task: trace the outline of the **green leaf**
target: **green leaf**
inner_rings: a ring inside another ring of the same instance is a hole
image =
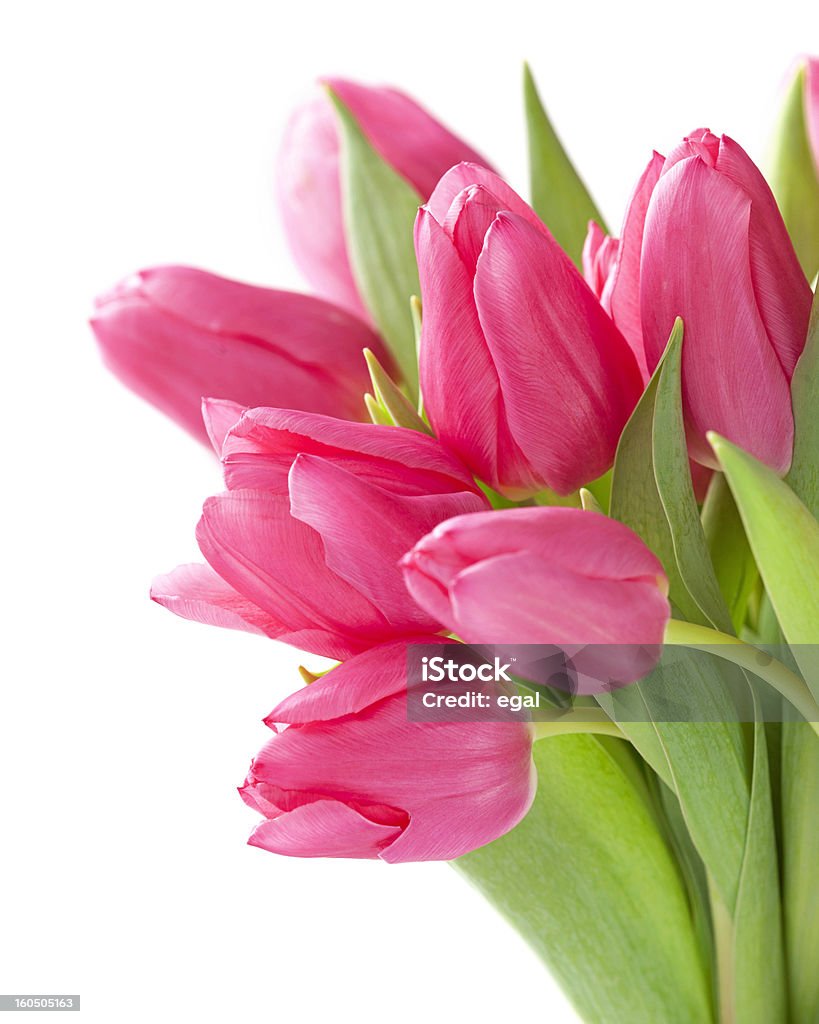
[[[734,500],[723,474],[718,473],[712,478],[702,511],[702,524],[720,590],[729,609],[734,632],[739,634],[745,621],[750,598],[759,579],[758,571]]]
[[[816,414],[816,397],[819,392],[819,285],[815,294],[805,347],[796,365],[791,388],[795,430],[794,450],[791,467],[786,479],[789,485],[814,516],[819,520],[819,418]]]
[[[431,435],[431,431],[418,414],[413,406],[390,377],[371,350],[365,348],[364,355],[370,375],[376,402],[387,418],[381,417],[378,421],[414,430]]]
[[[769,468],[738,447],[711,432],[709,439],[723,469],[737,505],[753,554],[783,633],[814,696],[819,698],[819,659],[814,645],[819,641],[819,523],[786,483]]]
[[[524,98],[528,135],[531,199],[533,208],[547,225],[557,241],[578,267],[582,269],[581,255],[590,219],[594,220],[606,231],[605,223],[589,193],[569,158],[553,128],[539,97],[534,79],[528,65],[524,65]]]
[[[593,493],[586,488],[580,488],[579,495],[582,509],[586,511],[592,511],[602,513],[602,510],[599,503]]]
[[[796,74],[787,93],[771,148],[770,170],[767,176],[775,195],[798,256],[807,277],[811,280],[819,269],[819,179],[807,132],[805,110],[806,72],[804,64]]]
[[[412,186],[402,177],[373,149],[347,107],[332,90],[327,90],[338,114],[341,140],[341,173],[344,219],[353,274],[365,304],[394,356],[412,396],[417,396],[418,376],[414,327],[410,307],[410,297],[420,292],[413,242],[413,229],[417,211],[422,199]]]
[[[588,1024],[706,1024],[713,1021],[706,974],[701,963],[685,890],[673,857],[656,824],[651,809],[619,761],[593,737],[567,735],[539,741],[534,748],[540,784],[530,814],[509,834],[457,861],[456,866],[491,900],[542,956]]]
[[[819,854],[819,740],[808,725],[802,722],[787,722],[783,724],[782,743],[783,896],[791,1019],[792,1024],[815,1024],[819,1019],[819,972],[815,963],[819,946],[819,886],[816,879]]]
[[[744,686],[744,677],[732,666],[721,666],[711,657],[690,655],[680,658],[666,658],[647,679],[598,697],[598,702],[608,711],[651,766],[676,795],[693,842],[731,913],[735,904],[744,851],[750,796],[745,739],[731,694]],[[721,596],[702,530],[690,475],[680,393],[682,322],[677,320],[664,355],[621,438],[615,461],[610,514],[636,531],[661,560],[669,578],[671,603],[690,622],[731,630],[730,617]]]
[[[754,726],[753,779],[745,849],[733,923],[733,1019],[744,1024],[770,1024],[787,1019],[785,973],[776,842],[771,801],[767,747],[764,725],[758,719]]]
[[[669,579],[669,599],[686,620],[731,630],[730,616],[721,595],[703,532],[690,473],[683,421],[680,384],[683,325],[677,318],[663,357],[621,437],[615,459],[610,514],[636,531],[662,562]]]

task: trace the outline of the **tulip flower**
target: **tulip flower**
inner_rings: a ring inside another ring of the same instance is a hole
[[[91,322],[108,368],[126,385],[201,440],[209,440],[201,417],[202,396],[218,396],[246,405],[279,405],[356,419],[366,418],[363,396],[370,383],[361,349],[374,346],[380,358],[387,358],[379,340],[367,326],[343,310],[311,296],[250,286],[188,267],[165,265],[136,273],[97,300],[97,310]]]
[[[402,555],[439,522],[452,516],[486,509],[489,505],[468,472],[432,437],[404,428],[357,424],[322,416],[276,409],[235,410],[236,423],[225,433],[225,406],[206,402],[205,413],[221,451],[228,491],[206,501],[196,536],[208,566],[185,566],[153,582],[152,599],[185,618],[267,634],[315,654],[341,659],[396,637],[439,631],[442,625],[415,604],[406,590],[398,563]]]
[[[577,661],[585,646],[589,648],[577,665],[586,679],[583,693],[631,682],[647,673],[657,661],[670,613],[667,581],[659,560],[629,528],[600,514],[571,508],[542,507],[517,509],[458,517],[442,523],[418,543],[402,560],[407,588],[419,604],[468,644],[529,644],[558,646]]]
[[[358,655],[315,682],[285,699],[265,720],[276,733],[253,761],[241,794],[246,803],[266,816],[251,835],[250,844],[276,853],[305,857],[378,858],[390,862],[454,859],[506,833],[526,815],[534,795],[536,778],[531,758],[532,732],[523,722],[413,722],[407,715],[407,644],[396,641]]]
[[[322,296],[369,320],[357,289],[350,264],[345,233],[340,180],[339,141],[336,117],[328,97],[323,94],[295,110],[286,129],[277,166],[278,197],[282,221],[295,260],[313,289]],[[409,97],[392,88],[368,87],[342,79],[330,78],[324,80],[347,106],[375,150],[426,199],[442,175],[462,159],[486,163],[469,145],[453,134]]]
[[[677,315],[684,319],[683,395],[690,455],[703,465],[718,468],[705,435],[710,429],[731,440],[783,474],[790,464],[794,439],[789,383],[805,343],[812,296],[770,188],[747,154],[731,138],[700,129],[689,136],[662,162],[656,153],[634,193],[618,249],[600,298],[633,345],[644,344],[645,366],[650,373],[658,365]],[[593,231],[589,239],[590,273],[594,273],[593,255],[602,244]]]
[[[529,206],[493,173],[475,165],[460,164],[444,176],[417,218],[415,236],[423,305],[420,374],[425,406],[436,435],[482,479],[509,497],[521,497],[547,487],[564,495],[603,474],[611,465],[619,436],[642,391],[640,370],[626,342],[576,268]]]

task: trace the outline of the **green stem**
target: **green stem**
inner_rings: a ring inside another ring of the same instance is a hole
[[[601,709],[593,708],[583,708],[558,715],[552,720],[532,722],[535,741],[559,735],[574,733],[588,733],[611,736],[619,738],[626,738],[621,730]]]
[[[800,712],[819,736],[819,708],[805,682],[783,664],[760,649],[728,634],[699,625],[672,619],[666,628],[665,643],[684,646],[713,654],[752,672],[765,681],[782,695]]]

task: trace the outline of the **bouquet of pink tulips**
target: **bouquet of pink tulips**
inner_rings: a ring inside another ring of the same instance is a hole
[[[794,75],[775,140],[768,182],[738,141],[698,128],[663,157],[655,151],[634,187],[618,237],[611,236],[549,122],[530,73],[525,74],[531,206],[476,152],[401,92],[334,79],[290,121],[277,170],[281,211],[293,254],[314,292],[308,295],[252,287],[179,265],[141,271],[100,299],[93,324],[106,363],[123,381],[217,451],[227,489],[206,500],[196,532],[204,563],[182,566],[153,581],[152,599],[184,618],[264,635],[338,664],[326,671],[303,669],[304,682],[265,719],[271,730],[239,793],[260,817],[249,843],[290,856],[452,861],[536,948],[589,1024],[817,1024],[819,1020],[819,493],[819,314],[812,315],[812,282],[819,268],[819,61],[806,61]]]

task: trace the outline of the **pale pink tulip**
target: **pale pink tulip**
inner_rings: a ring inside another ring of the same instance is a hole
[[[336,117],[328,97],[321,95],[294,111],[286,129],[277,166],[278,200],[285,231],[295,259],[314,291],[363,318],[368,318],[352,275],[345,233],[340,180],[339,143]],[[409,97],[392,88],[364,86],[344,79],[330,78],[324,80],[347,106],[375,150],[426,199],[443,173],[463,159],[486,163],[469,145],[453,134]]]
[[[362,348],[371,347],[387,360],[380,341],[366,325],[343,310],[311,296],[247,285],[188,267],[161,266],[136,273],[97,300],[97,310],[91,322],[108,368],[126,385],[201,440],[208,441],[200,410],[203,396],[218,396],[246,405],[280,405],[356,419],[367,418],[362,396],[370,385]]]
[[[394,642],[359,655],[283,701],[265,720],[277,733],[259,753],[240,792],[245,802],[266,817],[253,833],[249,843],[275,853],[305,857],[380,858],[388,862],[454,859],[506,833],[524,817],[533,799],[536,777],[531,758],[531,730],[523,722],[418,722],[407,720],[407,645]],[[425,638],[416,642],[441,642],[441,638]]]
[[[408,589],[422,607],[468,644],[518,644],[557,645],[571,655],[591,644],[587,659],[594,675],[601,660],[605,660],[605,687],[630,682],[646,673],[657,660],[670,613],[667,597],[667,581],[659,560],[629,528],[600,514],[569,508],[543,507],[516,509],[458,517],[439,525],[407,554],[402,562]]]
[[[507,495],[519,497],[547,487],[565,495],[609,469],[620,433],[643,389],[639,368],[626,342],[578,271],[528,205],[492,172],[472,164],[462,164],[445,174],[417,219],[415,237],[423,304],[420,374],[425,406],[437,435],[482,479]]]
[[[153,583],[152,599],[184,617],[264,633],[314,653],[340,659],[396,637],[436,632],[442,625],[415,604],[405,589],[398,563],[403,554],[436,524],[451,516],[485,509],[489,506],[467,471],[430,436],[402,428],[357,424],[322,416],[277,409],[232,410],[238,421],[225,433],[229,410],[221,403],[206,403],[206,417],[221,452],[228,491],[207,500],[197,531],[198,543],[210,567],[183,567]]]

